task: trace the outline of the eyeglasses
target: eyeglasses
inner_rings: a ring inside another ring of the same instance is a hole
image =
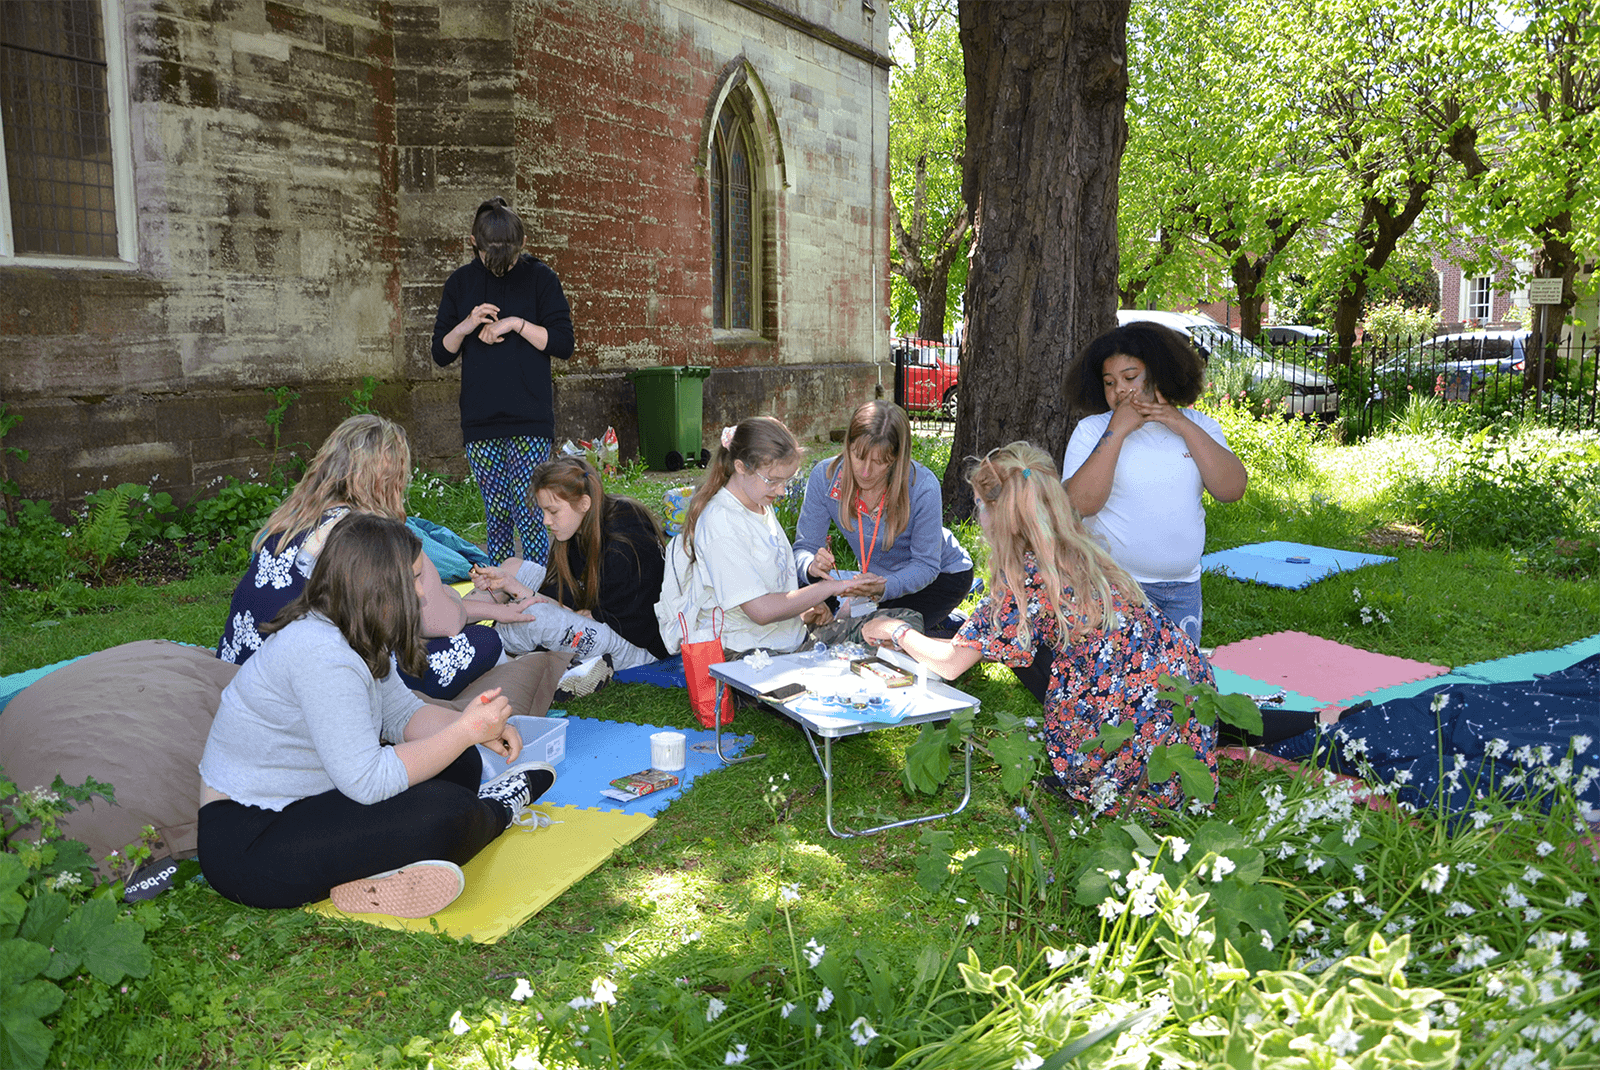
[[[777,479],[771,478],[757,471],[752,473],[760,479],[769,487],[780,487],[786,490],[793,486],[798,478],[798,474],[784,479]]]

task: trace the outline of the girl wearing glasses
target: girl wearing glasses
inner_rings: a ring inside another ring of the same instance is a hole
[[[684,530],[669,543],[661,598],[655,614],[667,649],[676,651],[682,638],[704,640],[720,633],[723,647],[732,654],[762,648],[774,652],[793,652],[807,639],[807,625],[819,626],[832,620],[825,600],[864,592],[861,580],[827,580],[800,588],[795,554],[772,506],[791,484],[801,462],[801,448],[791,432],[774,417],[751,417],[725,430],[708,475],[687,506]]]
[[[881,609],[900,608],[917,612],[929,628],[938,628],[969,593],[973,578],[972,560],[950,531],[943,527],[940,479],[910,456],[910,424],[902,408],[885,401],[871,401],[856,409],[846,432],[844,453],[811,469],[796,530],[795,556],[805,584],[828,578],[836,562],[827,544],[830,525],[840,529],[854,553],[862,574],[859,589]]]
[[[581,457],[566,456],[543,463],[535,470],[527,493],[541,511],[551,542],[549,567],[513,557],[500,566],[476,567],[471,574],[478,590],[467,598],[468,607],[481,607],[480,598],[508,597],[509,604],[486,609],[510,654],[522,654],[538,648],[574,649],[580,663],[598,655],[607,655],[618,672],[668,656],[653,616],[663,574],[663,534],[653,515],[637,500],[605,494],[599,473]]]
[[[952,640],[930,638],[903,622],[873,620],[863,629],[868,642],[893,644],[952,680],[981,660],[1027,667],[1041,648],[1048,656],[1048,683],[1042,695],[1047,757],[1059,788],[1097,813],[1117,814],[1131,807],[1152,812],[1181,805],[1184,795],[1177,775],[1150,784],[1145,770],[1154,748],[1165,745],[1187,748],[1215,774],[1214,731],[1191,718],[1176,721],[1172,704],[1158,695],[1158,680],[1162,673],[1214,686],[1214,675],[1187,634],[1167,617],[1151,609],[1139,584],[1111,558],[1076,518],[1052,461],[1041,449],[1019,441],[993,451],[969,473],[982,532],[991,548],[990,590]],[[1112,725],[1133,725],[1134,735],[1109,753],[1099,745],[1084,752],[1079,748]]]

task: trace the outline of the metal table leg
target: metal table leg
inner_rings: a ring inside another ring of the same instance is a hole
[[[825,817],[828,830],[837,838],[851,838],[870,835],[886,830],[930,821],[958,814],[964,810],[970,800],[972,784],[972,744],[970,739],[966,740],[964,748],[964,792],[962,800],[953,810],[911,818],[865,829],[840,831],[834,824],[833,809],[832,737],[824,737],[822,752],[819,756],[810,732],[802,726],[823,773],[825,788]]]
[[[718,758],[725,764],[738,764],[766,757],[765,752],[734,757],[723,754],[721,743],[721,726],[720,709],[725,697],[726,685],[720,680],[716,680],[716,698],[714,704],[714,715],[715,747]]]

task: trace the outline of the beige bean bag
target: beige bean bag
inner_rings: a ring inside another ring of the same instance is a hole
[[[18,694],[0,712],[0,766],[22,790],[51,784],[58,773],[74,785],[91,776],[114,787],[116,806],[97,799],[63,818],[60,825],[68,837],[82,841],[96,860],[137,841],[144,825],[153,825],[164,843],[156,852],[185,858],[196,853],[198,800],[201,786],[197,768],[222,690],[239,669],[218,660],[210,650],[162,640],[145,640],[100,651],[53,671]],[[516,714],[546,714],[557,684],[570,659],[570,652],[529,655],[493,668],[455,700],[436,703],[459,709],[489,687],[502,687]]]

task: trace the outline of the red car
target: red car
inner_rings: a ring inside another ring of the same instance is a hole
[[[895,340],[892,346],[892,355],[897,366],[903,370],[903,394],[898,400],[907,411],[938,411],[951,420],[955,419],[957,409],[959,370],[959,346],[950,343],[904,338]]]

